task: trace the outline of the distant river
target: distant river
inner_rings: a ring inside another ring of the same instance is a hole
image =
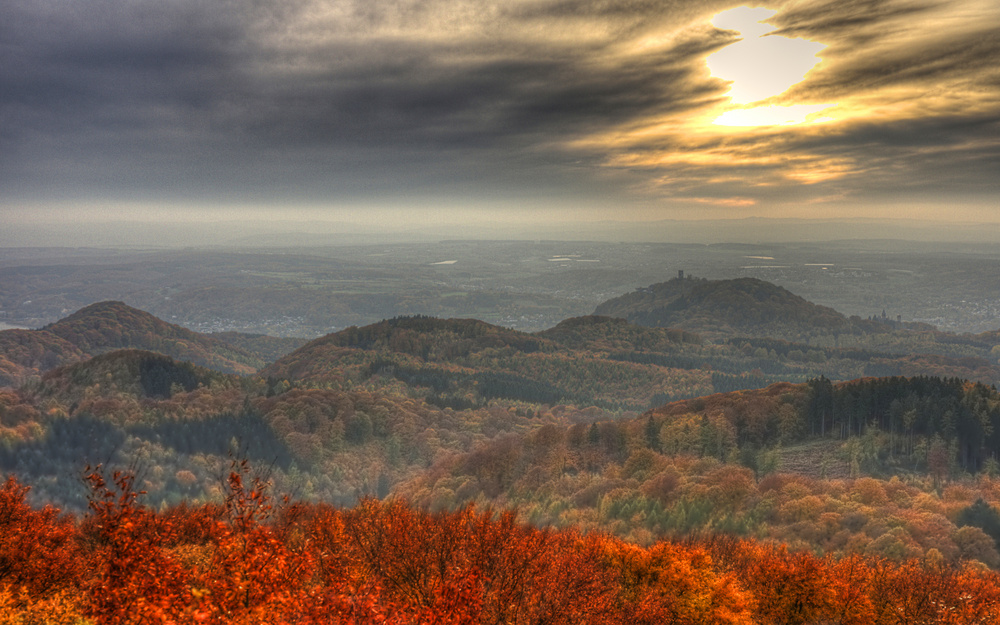
[[[0,322],[0,331],[12,329],[29,329],[22,326],[16,326]]]

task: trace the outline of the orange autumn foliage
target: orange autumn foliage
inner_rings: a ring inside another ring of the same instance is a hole
[[[467,507],[455,512],[426,513],[400,501],[364,500],[352,510],[272,499],[267,478],[242,462],[234,462],[224,484],[222,504],[177,507],[160,514],[142,506],[134,472],[90,471],[86,478],[92,490],[90,514],[81,519],[62,516],[50,508],[35,511],[24,502],[27,489],[11,477],[0,490],[0,606],[6,622],[92,623],[102,625],[142,623],[277,624],[313,625],[362,623],[458,625],[485,623],[631,623],[732,625],[813,623],[870,624],[1000,622],[1000,576],[992,571],[913,560],[900,563],[855,555],[838,560],[736,538],[713,537],[641,547],[604,534],[538,528],[518,522],[516,512]]]

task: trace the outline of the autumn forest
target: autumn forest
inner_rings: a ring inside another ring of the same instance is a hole
[[[567,319],[550,329],[529,333],[474,320],[407,316],[327,334],[311,341],[235,333],[197,333],[116,301],[95,303],[41,329],[0,331],[0,467],[9,477],[0,490],[0,610],[3,623],[747,623],[1000,623],[1000,333],[952,334],[924,325],[844,316],[763,281],[677,279],[605,302],[592,315]]]

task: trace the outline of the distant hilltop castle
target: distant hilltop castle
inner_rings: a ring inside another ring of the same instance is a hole
[[[885,308],[880,315],[874,315],[869,317],[868,320],[894,326],[894,327],[898,328],[902,326],[902,320],[901,315],[897,314],[895,321],[888,317]]]
[[[678,269],[677,280],[693,279],[693,276],[689,275],[685,276],[685,273],[683,269]],[[651,287],[647,286],[639,286],[641,287],[636,287],[635,291],[645,293],[653,293],[654,291]]]

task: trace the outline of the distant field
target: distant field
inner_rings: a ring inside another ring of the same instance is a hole
[[[711,279],[753,277],[775,283],[810,301],[861,317],[879,315],[929,323],[954,332],[979,332],[1000,329],[1000,251],[987,247],[883,241],[856,241],[820,243],[695,245],[656,243],[446,241],[433,243],[242,250],[105,250],[0,248],[0,317],[6,325],[39,327],[98,300],[118,300],[198,331],[241,331],[310,338],[352,325],[363,325],[394,316],[418,314],[441,317],[475,317],[522,331],[549,329],[564,319],[591,313],[603,301],[676,276],[678,272]]]

